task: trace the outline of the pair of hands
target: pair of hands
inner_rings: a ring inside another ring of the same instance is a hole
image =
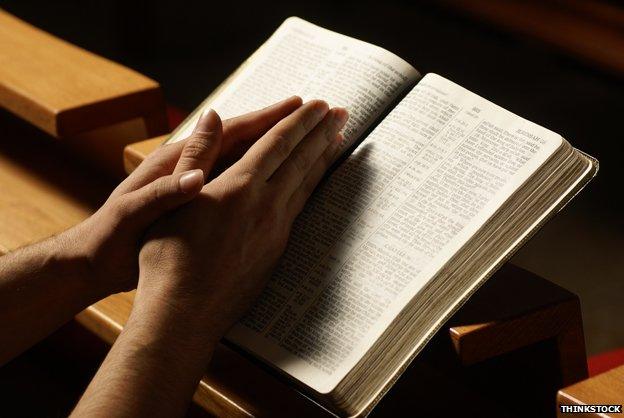
[[[68,240],[89,270],[89,274],[102,295],[129,290],[138,284],[134,310],[151,313],[166,310],[168,315],[194,316],[217,336],[223,335],[257,296],[286,245],[292,223],[336,156],[342,136],[339,132],[349,117],[342,108],[330,109],[324,101],[311,101],[303,105],[300,98],[293,97],[265,109],[222,122],[214,111],[204,112],[191,136],[184,141],[164,146],[150,156],[123,182],[117,187],[103,206],[94,215],[70,232]]]

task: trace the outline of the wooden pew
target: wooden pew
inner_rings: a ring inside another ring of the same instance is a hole
[[[593,377],[560,390],[557,395],[557,401],[558,405],[576,405],[580,406],[585,405],[618,405],[622,406],[624,403],[624,365],[622,365]],[[610,414],[608,413],[589,413],[585,414],[577,414],[577,416],[590,417],[621,417],[621,413]],[[571,415],[562,412],[560,408],[557,409],[557,417],[566,417]]]
[[[54,137],[62,139],[85,158],[90,159],[111,172],[121,176],[123,172],[121,152],[126,144],[165,133],[167,129],[163,96],[158,83],[130,69],[77,47],[38,29],[5,12],[0,9],[0,55],[3,63],[0,67],[0,106]]]

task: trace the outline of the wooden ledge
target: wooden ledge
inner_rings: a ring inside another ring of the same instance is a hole
[[[559,391],[557,397],[557,405],[620,405],[624,404],[624,364],[611,370],[588,379],[565,388]],[[622,417],[621,413],[614,414],[592,413],[586,414],[576,414],[576,416],[591,417]],[[570,415],[561,412],[560,408],[558,408],[558,417],[569,417]]]
[[[463,370],[475,370],[479,363],[467,367],[453,358],[485,361],[504,357],[505,353],[522,349],[538,341],[544,336],[553,334],[555,339],[560,338],[557,350],[564,360],[548,366],[570,383],[586,378],[586,361],[578,298],[570,292],[528,272],[508,264],[503,267],[449,322],[429,344],[427,350],[436,354],[423,352],[401,379],[402,388],[398,388],[397,393],[407,392],[411,400],[415,395],[413,391],[421,385],[434,387],[433,378],[439,392],[444,385],[454,385],[452,397],[461,397],[463,392],[471,390],[455,376]],[[276,416],[325,417],[326,413],[266,370],[227,346],[220,345],[194,396],[194,401],[210,413],[219,416],[249,417]],[[114,295],[93,305],[76,318],[84,326],[111,344],[115,341],[131,312],[134,292]],[[373,416],[394,416],[388,412],[408,401],[400,395],[393,395],[395,399],[390,399],[373,412]],[[557,337],[551,321],[539,322],[536,318],[545,319],[543,311],[556,313],[554,323],[567,324],[567,334],[575,337]],[[460,342],[458,352],[449,355],[445,347],[449,346],[449,333]],[[536,368],[546,366],[544,358],[537,358],[532,361]],[[552,404],[558,387],[552,389]],[[507,376],[511,382],[516,376]],[[474,324],[498,324],[493,326]],[[489,405],[486,399],[482,405]],[[500,311],[500,306],[508,306]]]
[[[468,366],[492,358],[541,342],[550,340],[555,343],[559,356],[562,386],[568,385],[586,378],[588,374],[585,358],[585,347],[580,302],[576,295],[533,274],[525,271],[521,274],[507,265],[496,273],[497,280],[489,281],[449,323],[449,334],[454,348],[462,364]]]
[[[125,172],[129,174],[135,170],[147,156],[162,144],[168,137],[168,135],[164,135],[157,137],[130,144],[125,147],[123,154]]]
[[[4,64],[0,67],[0,105],[23,119],[56,137],[65,137],[139,117],[151,117],[152,123],[158,123],[151,135],[161,134],[166,128],[164,114],[164,100],[158,83],[130,69],[70,44],[32,26],[0,9],[0,55]]]

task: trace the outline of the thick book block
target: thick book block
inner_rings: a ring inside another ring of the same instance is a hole
[[[575,384],[560,390],[557,396],[558,410],[557,417],[564,417],[571,416],[560,408],[561,405],[573,406],[592,405],[618,405],[622,408],[624,401],[624,364],[611,370]],[[597,413],[592,413],[576,414],[576,416],[591,417],[620,417],[621,413]]]
[[[399,413],[408,414],[420,402],[420,407],[426,404],[428,396],[439,400],[467,400],[465,411],[481,412],[480,416],[496,416],[498,412],[495,394],[477,390],[478,386],[497,379],[496,370],[511,370],[521,373],[527,360],[539,374],[538,392],[547,391],[546,401],[538,399],[543,410],[553,411],[556,389],[587,377],[582,325],[578,297],[562,288],[508,263],[474,295],[471,299],[437,334],[422,354],[418,356],[388,395],[370,415],[380,417],[395,416]],[[194,401],[209,412],[218,416],[254,417],[269,416],[329,416],[329,414],[256,362],[225,345],[220,345],[194,396]],[[134,293],[130,292],[111,296],[90,307],[77,317],[78,321],[106,341],[112,344],[122,329],[131,311]],[[515,383],[521,387],[525,384],[514,375],[504,376],[505,381],[497,381],[496,385],[512,390]],[[531,400],[530,389],[523,390],[525,404],[538,408]],[[465,365],[465,358],[472,359],[473,364]],[[480,354],[476,358],[474,352],[478,345]],[[431,402],[430,408],[436,408],[435,402]],[[575,371],[572,377],[568,368]],[[562,355],[565,360],[556,360]]]
[[[0,105],[23,119],[56,137],[66,137],[137,118],[145,118],[151,135],[161,134],[166,125],[163,96],[158,83],[130,69],[70,44],[30,25],[5,12],[0,9],[0,55],[3,63],[0,67]]]

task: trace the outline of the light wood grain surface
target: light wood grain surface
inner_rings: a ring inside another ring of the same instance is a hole
[[[43,239],[63,231],[85,219],[103,202],[115,185],[116,181],[104,175],[91,164],[71,152],[65,144],[59,141],[53,141],[44,133],[26,124],[4,111],[0,110],[0,126],[2,130],[2,137],[0,141],[0,251],[6,252]]]
[[[77,47],[40,30],[0,10],[0,105],[34,125],[54,136],[61,137],[72,135],[120,122],[157,113],[157,128],[150,135],[159,135],[165,129],[164,102],[158,83],[130,69]]]
[[[565,388],[559,391],[557,397],[557,401],[559,405],[624,405],[624,364],[611,370],[588,379]],[[575,414],[575,416],[588,417],[621,417],[622,414],[597,414]],[[570,414],[564,414],[558,409],[558,417],[563,417],[570,416]]]
[[[168,135],[163,135],[158,137],[145,140],[129,144],[125,148],[123,154],[124,167],[126,172],[128,174],[135,170],[146,157],[163,143],[167,139]]]

